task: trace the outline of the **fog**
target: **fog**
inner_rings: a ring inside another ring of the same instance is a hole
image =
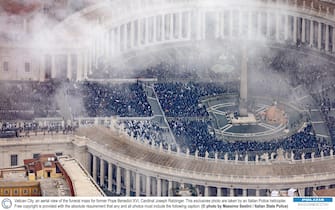
[[[215,32],[215,21],[210,13],[205,25],[207,33],[208,41],[197,42],[193,41],[182,46],[174,45],[169,46],[153,45],[145,49],[137,50],[128,54],[119,56],[114,60],[105,56],[99,59],[100,63],[93,69],[96,77],[105,78],[106,74],[110,76],[123,78],[130,74],[134,78],[138,77],[137,73],[157,66],[162,63],[174,63],[177,68],[176,78],[179,72],[182,76],[184,71],[191,75],[185,80],[192,80],[215,82],[234,80],[238,80],[240,69],[240,45],[247,45],[248,52],[249,82],[250,92],[255,95],[262,95],[265,90],[275,98],[280,97],[286,97],[292,101],[297,100],[308,93],[294,90],[300,89],[305,90],[322,90],[324,84],[333,84],[334,72],[317,72],[312,76],[318,80],[311,80],[309,84],[305,84],[309,75],[303,72],[298,72],[298,69],[309,68],[319,69],[330,61],[305,53],[297,54],[293,51],[288,51],[273,48],[264,33],[259,33],[256,29],[248,30],[247,36],[244,32],[247,18],[244,13],[237,18],[241,23],[240,18],[244,19],[242,29],[234,41],[220,38],[216,39],[211,37]],[[72,14],[98,1],[91,0],[68,0],[65,7],[58,5],[52,0],[40,0],[30,1],[11,0],[11,3],[23,4],[27,7],[37,7],[32,15],[27,15],[23,12],[15,14],[8,12],[8,1],[2,0],[0,6],[0,35],[7,43],[21,41],[35,47],[31,50],[42,49],[46,52],[59,47],[60,40],[67,40],[66,44],[75,43],[79,47],[85,47],[90,46],[93,37],[101,38],[101,34],[107,30],[97,21],[89,21],[85,18],[77,17],[76,25],[72,27],[75,32],[58,30],[63,28],[58,25]],[[68,103],[75,104],[74,107],[81,107],[82,103],[79,96],[70,102],[62,94],[67,91],[64,84],[56,95],[55,100],[62,110],[63,116],[69,117]],[[290,63],[294,65],[291,72],[282,69],[270,58],[277,58],[281,56],[285,63]],[[210,11],[216,7],[215,1],[197,1],[193,7],[204,7]],[[251,12],[257,8],[256,1],[248,0],[248,8]],[[141,11],[137,11],[138,16],[144,17],[148,11],[143,7]],[[267,24],[271,26],[271,32],[275,24],[273,17]],[[223,1],[228,5],[238,2],[235,0]],[[201,27],[192,22],[192,30]],[[292,71],[296,71],[299,76],[292,78]],[[264,10],[264,14],[273,12]],[[252,40],[244,40],[246,36]],[[26,21],[28,21],[27,27],[24,27]],[[87,36],[78,36],[86,33]],[[227,71],[221,74],[220,70]],[[94,14],[103,16],[106,14]],[[100,3],[109,1],[99,1]]]

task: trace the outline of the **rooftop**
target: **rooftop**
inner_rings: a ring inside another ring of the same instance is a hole
[[[81,136],[85,136],[113,153],[113,154],[122,156],[134,161],[131,164],[137,165],[139,162],[142,163],[155,165],[190,172],[207,174],[209,173],[218,175],[229,176],[269,177],[285,177],[317,174],[322,173],[335,173],[335,168],[334,159],[326,159],[322,161],[307,161],[304,163],[297,162],[293,164],[290,162],[280,162],[280,164],[231,164],[224,161],[211,161],[203,159],[191,157],[187,158],[186,156],[171,154],[164,152],[160,152],[158,148],[153,149],[134,141],[130,141],[127,137],[118,135],[117,133],[103,127],[94,127],[90,128],[82,128],[77,130],[77,135]]]
[[[86,170],[82,167],[78,161],[72,158],[64,157],[60,157],[58,158],[59,162],[65,170],[71,179],[74,190],[75,196],[94,197],[98,197],[105,196],[105,195],[102,190],[98,187]]]

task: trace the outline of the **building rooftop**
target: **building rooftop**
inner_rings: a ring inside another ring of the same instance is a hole
[[[63,178],[53,178],[51,179],[41,179],[39,180],[41,189],[41,192],[42,196],[50,196],[54,197],[61,196],[71,196],[70,190],[69,186]]]
[[[329,173],[335,173],[335,168],[334,159],[326,159],[322,161],[307,161],[304,163],[295,162],[297,163],[286,162],[263,164],[232,164],[231,162],[208,160],[203,159],[192,156],[188,157],[184,155],[178,155],[160,151],[156,148],[153,149],[138,142],[129,140],[126,136],[121,136],[107,128],[101,127],[94,127],[90,128],[82,128],[77,130],[77,135],[86,137],[112,152],[113,154],[123,156],[130,160],[133,160],[132,164],[136,165],[140,163],[150,164],[178,170],[187,171],[195,173],[212,174],[227,176],[270,177],[286,177],[306,175],[313,175]]]
[[[335,195],[335,188],[331,188],[333,189],[327,189],[315,190],[314,192],[315,196],[330,196],[334,197]]]
[[[104,192],[97,185],[93,180],[86,170],[82,167],[78,161],[72,158],[64,157],[59,157],[58,160],[61,165],[65,170],[69,176],[72,182],[73,187],[75,196],[83,196],[98,197],[105,196]]]

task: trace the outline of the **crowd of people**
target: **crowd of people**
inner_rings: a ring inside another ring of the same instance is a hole
[[[214,96],[222,94],[237,93],[238,87],[237,83],[232,82],[223,84],[203,83],[193,83],[161,83],[155,84],[155,90],[163,110],[168,117],[208,117],[209,115],[207,111],[205,106],[200,103],[201,96],[202,97]]]
[[[169,119],[169,124],[181,148],[189,148],[192,154],[197,150],[203,155],[206,151],[235,152],[240,153],[262,151],[274,151],[280,148],[291,150],[311,149],[328,151],[331,145],[313,135],[313,129],[310,124],[302,131],[284,139],[276,139],[266,142],[258,142],[254,141],[230,143],[218,139],[215,134],[210,117],[205,107],[201,102],[201,98],[226,94],[238,94],[239,88],[239,83],[238,79],[227,82],[218,83],[208,82],[198,82],[199,76],[196,71],[200,68],[210,68],[211,66],[203,61],[195,62],[200,55],[195,55],[186,64],[163,62],[153,67],[139,72],[143,76],[154,75],[158,80],[154,88],[164,113]],[[279,97],[300,100],[305,94],[312,94],[318,105],[323,113],[334,144],[335,142],[335,117],[334,113],[335,103],[334,88],[326,94],[313,94],[326,86],[332,86],[335,79],[332,69],[333,64],[315,56],[311,63],[309,58],[286,49],[271,49],[268,53],[261,50],[254,52],[249,52],[248,68],[251,82],[249,86],[250,91],[259,95],[270,94],[275,98]],[[76,97],[81,98],[84,111],[77,116],[90,117],[108,117],[112,116],[129,117],[148,117],[153,115],[146,93],[141,83],[122,83],[118,84],[93,82],[87,82],[70,83],[64,92],[69,98]],[[35,118],[54,117],[61,117],[61,105],[54,99],[63,83],[54,81],[46,82],[5,82],[0,84],[0,120],[5,121],[14,121],[18,119],[22,120],[31,121]],[[123,122],[126,132],[133,137],[146,140],[157,145],[165,142],[162,133],[167,132],[151,121],[127,121]],[[10,123],[3,123],[1,133],[8,133],[12,130],[27,131],[32,132],[36,130],[55,131],[63,131],[65,128],[51,127],[35,129],[35,124],[12,127]],[[239,51],[232,52],[232,65],[239,70],[237,59]],[[69,102],[70,109],[73,113],[77,109]],[[307,91],[299,93],[298,88]],[[106,66],[100,68],[106,70]],[[295,94],[295,98],[290,96]],[[224,58],[221,62],[225,62]]]
[[[16,121],[12,121],[8,122],[0,122],[0,128],[1,126],[0,134],[0,138],[22,137],[28,137],[31,135],[35,135],[42,134],[40,135],[53,134],[61,134],[59,133],[65,134],[72,133],[76,128],[76,126],[68,125],[63,125],[60,123],[49,123],[45,125],[40,125],[38,122],[34,121],[24,121],[20,122]]]
[[[50,117],[59,116],[57,112],[57,103],[54,103],[53,98],[60,83],[55,82],[51,81],[52,82],[4,82],[0,83],[0,116],[2,120],[14,120],[18,119],[25,120],[31,120],[37,117]]]
[[[126,84],[105,84],[94,82],[84,82],[82,85],[83,102],[88,116],[91,117],[119,116],[122,117],[147,117],[152,115],[151,107],[147,100],[147,97],[143,89],[142,85],[138,83]]]
[[[322,139],[317,139],[312,133],[312,125],[310,124],[302,131],[284,139],[274,139],[276,140],[262,142],[258,141],[238,141],[233,143],[225,141],[217,137],[214,131],[211,130],[211,121],[205,120],[192,121],[183,119],[175,120],[170,121],[170,125],[175,135],[179,145],[182,147],[189,149],[191,153],[198,151],[200,156],[204,156],[206,152],[213,153],[213,152],[234,153],[236,152],[240,154],[263,152],[276,152],[280,147],[286,151],[299,151],[303,150],[310,151],[317,151],[329,148],[329,145]]]
[[[317,100],[321,108],[321,112],[322,112],[327,124],[333,144],[335,144],[335,93],[335,86],[331,86],[330,88],[324,91],[317,95],[314,95],[315,100]]]
[[[77,107],[71,107],[75,104],[67,104],[63,101],[73,97],[80,97],[85,108],[81,115],[91,117],[120,116],[151,116],[152,112],[141,84],[136,83],[126,84],[105,84],[94,82],[89,82],[69,84],[64,88],[62,82],[49,81],[47,82],[9,82],[0,84],[0,114],[1,120],[32,120],[35,118],[61,117],[60,110],[66,106],[70,106],[74,112]],[[64,94],[68,97],[56,98],[59,94]]]
[[[162,146],[166,147],[166,141],[164,141],[164,137],[163,133],[169,131],[165,129],[165,130],[160,127],[157,122],[152,121],[148,120],[127,120],[125,121],[119,122],[120,126],[122,126],[126,133],[130,136],[134,138],[144,142],[144,141],[154,146],[160,146],[161,142],[163,144]]]

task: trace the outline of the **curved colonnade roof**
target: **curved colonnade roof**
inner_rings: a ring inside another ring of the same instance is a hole
[[[110,1],[104,1],[94,4],[89,5],[81,10],[69,16],[62,22],[54,28],[54,31],[61,40],[65,37],[67,38],[72,37],[77,40],[79,36],[84,40],[93,33],[91,29],[96,26],[95,30],[102,31],[109,27],[109,23],[117,21],[117,19],[123,20],[123,16],[131,15],[128,18],[132,19],[141,14],[146,14],[150,11],[138,1],[132,1],[122,0],[123,1],[114,0]],[[308,9],[312,9],[316,12],[315,15],[329,14],[327,15],[335,14],[335,1],[329,0],[278,0],[274,1],[270,0],[254,0],[255,4],[251,1],[223,0],[210,0],[205,2],[197,0],[187,0],[189,1],[181,0],[154,0],[152,8],[155,11],[162,11],[167,8],[172,8],[176,9],[176,7],[190,5],[197,7],[211,7],[216,8],[215,4],[222,5],[235,5],[244,4],[246,8],[253,8],[249,5],[267,3],[278,6],[288,4],[293,7],[304,8],[304,12],[308,12]],[[166,4],[160,8],[155,5],[160,2],[165,2]],[[120,8],[115,8],[115,6],[120,6]]]
[[[119,136],[117,133],[113,132],[109,129],[101,127],[93,127],[89,128],[82,128],[77,131],[76,135],[81,136],[85,136],[99,144],[104,145],[106,149],[110,150],[113,154],[117,154],[133,160],[135,165],[137,161],[180,170],[191,171],[197,173],[211,173],[226,176],[253,176],[257,177],[264,176],[278,177],[307,175],[325,173],[335,173],[335,159],[329,159],[321,161],[318,160],[314,162],[308,161],[304,163],[298,162],[294,163],[288,162],[281,162],[269,164],[236,164],[226,163],[223,161],[212,161],[201,159],[197,159],[190,157],[184,157],[180,155],[171,154],[154,149],[139,143],[137,143],[128,139],[123,135]]]

